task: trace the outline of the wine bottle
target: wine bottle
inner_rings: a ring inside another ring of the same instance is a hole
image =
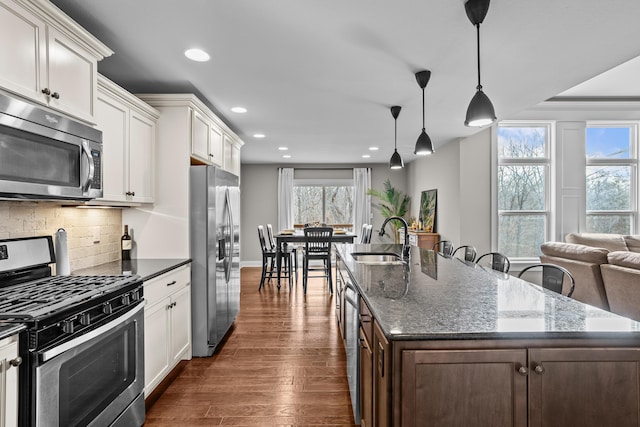
[[[132,259],[131,258],[132,239],[129,234],[128,229],[128,225],[124,225],[124,233],[121,238],[121,252],[123,261]]]

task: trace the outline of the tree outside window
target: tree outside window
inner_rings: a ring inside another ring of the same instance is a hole
[[[498,165],[497,179],[498,197],[498,250],[511,258],[533,258],[539,256],[540,245],[547,239],[549,216],[549,142],[550,126],[546,124],[534,125],[500,125],[497,129]]]
[[[586,219],[587,231],[592,232],[631,234],[635,228],[636,212],[637,154],[636,145],[637,131],[635,125],[615,124],[608,124],[596,125],[588,125],[586,132],[586,154],[587,158],[586,177],[586,203],[587,215]]]
[[[353,185],[325,185],[321,184],[311,185],[294,185],[294,224],[325,223],[331,225],[344,225],[353,223]]]

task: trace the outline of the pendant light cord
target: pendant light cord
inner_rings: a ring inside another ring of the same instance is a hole
[[[397,151],[397,118],[394,118],[394,150]]]
[[[423,133],[425,130],[425,89],[426,88],[422,87],[422,95],[423,113],[423,129],[422,127]]]
[[[478,81],[477,90],[482,90],[481,79],[480,72],[481,74],[480,57],[480,23],[476,24],[477,32],[477,67]]]

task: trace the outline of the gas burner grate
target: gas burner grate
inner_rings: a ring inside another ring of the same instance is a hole
[[[55,276],[15,285],[0,289],[0,319],[32,319],[49,314],[77,303],[86,300],[108,293],[139,279],[139,276]]]

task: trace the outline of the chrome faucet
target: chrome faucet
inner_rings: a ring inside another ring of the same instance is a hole
[[[379,236],[385,236],[385,227],[388,222],[392,220],[397,220],[402,222],[404,230],[404,235],[403,248],[402,253],[403,259],[407,260],[409,257],[410,251],[408,230],[409,226],[405,219],[399,216],[393,216],[386,218],[381,227],[379,232]]]

